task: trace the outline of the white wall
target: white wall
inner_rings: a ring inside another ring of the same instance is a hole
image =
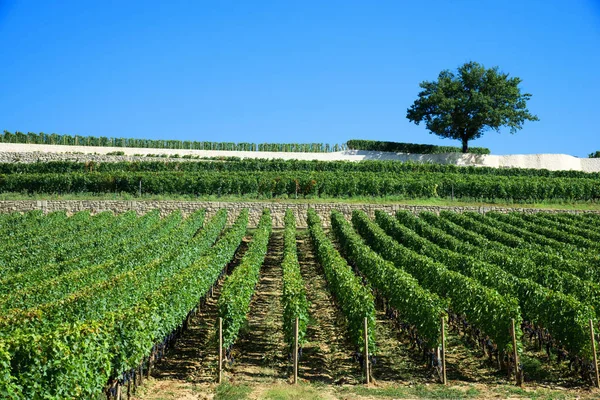
[[[221,151],[169,149],[133,148],[109,147],[75,146],[24,144],[14,144],[0,143],[0,152],[24,152],[69,153],[93,153],[104,154],[116,151],[123,151],[125,155],[144,154],[168,154],[191,155],[203,157],[225,157],[316,160],[328,161],[339,160],[357,161],[366,160],[393,160],[460,165],[464,166],[469,165],[511,168],[509,167],[557,170],[576,170],[588,172],[600,172],[600,159],[579,158],[563,154],[502,155],[484,155],[453,153],[439,154],[412,154],[351,150],[332,153],[299,153],[244,151]]]

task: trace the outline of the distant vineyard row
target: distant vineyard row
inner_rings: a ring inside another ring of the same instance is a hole
[[[600,180],[583,178],[517,177],[418,172],[392,173],[366,172],[223,172],[217,171],[183,172],[96,172],[63,174],[51,173],[0,174],[0,193],[46,193],[50,194],[87,193],[101,194],[106,193],[118,193],[164,195],[216,196],[231,195],[251,198],[294,197],[319,198],[383,197],[392,196],[407,198],[457,198],[487,200],[536,201],[552,200],[567,201],[598,201],[600,197]]]
[[[350,140],[344,144],[306,143],[245,143],[201,141],[161,140],[146,139],[84,136],[76,135],[37,133],[10,132],[4,131],[0,138],[0,143],[12,143],[58,145],[116,147],[194,150],[248,151],[292,152],[311,153],[322,153],[335,152],[349,149],[427,154],[432,154],[453,152],[457,153],[462,151],[458,147],[403,143],[362,140]],[[483,154],[490,154],[489,148],[470,148],[470,153]]]
[[[600,178],[600,173],[589,173],[572,170],[565,170],[553,171],[542,169],[504,168],[446,165],[440,164],[392,161],[368,160],[358,162],[346,161],[291,160],[271,159],[240,159],[236,157],[231,157],[224,160],[182,161],[100,162],[54,161],[30,163],[0,163],[0,174],[37,173],[118,172],[165,172],[170,171],[193,172],[211,171],[234,172],[359,172],[396,173],[447,173],[463,175],[472,175],[530,177],[580,178]]]

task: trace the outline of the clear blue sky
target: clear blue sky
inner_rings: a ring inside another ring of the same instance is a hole
[[[522,90],[534,94],[528,108],[540,117],[540,122],[528,123],[516,134],[490,132],[470,145],[490,147],[495,154],[528,153],[565,153],[583,157],[600,147],[600,0],[492,1],[481,0],[463,1],[259,1],[34,1],[0,0],[0,130],[191,140],[271,142],[318,142],[341,143],[354,138],[454,145],[461,143],[429,134],[423,125],[417,126],[406,120],[406,110],[417,97],[419,81],[435,79],[442,69],[453,69],[470,59],[523,78]]]

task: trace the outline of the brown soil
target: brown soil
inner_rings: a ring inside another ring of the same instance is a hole
[[[283,336],[283,318],[281,301],[282,291],[282,277],[281,262],[283,250],[283,232],[279,230],[272,233],[268,246],[268,251],[261,269],[260,279],[255,291],[250,307],[247,324],[242,330],[238,339],[234,345],[232,351],[234,363],[225,367],[225,376],[231,383],[250,382],[275,382],[279,380],[283,382],[287,379],[286,369],[288,365]]]
[[[378,308],[376,316],[376,338],[378,350],[376,357],[376,363],[372,368],[372,377],[375,382],[383,382],[381,381],[393,382],[402,381],[414,383],[431,383],[435,382],[435,377],[430,374],[426,367],[426,363],[418,349],[412,349],[410,342],[406,336],[396,328],[392,320],[388,319],[382,309]]]
[[[488,356],[484,356],[482,348],[468,342],[460,333],[452,331],[446,327],[446,359],[447,377],[448,381],[456,381],[474,383],[499,384],[510,384],[511,382],[507,380],[506,372],[499,372],[496,359],[489,361]]]
[[[347,325],[345,318],[336,306],[334,300],[327,287],[327,283],[322,268],[317,261],[307,231],[298,236],[297,245],[300,268],[306,287],[307,298],[311,304],[310,313],[311,320],[307,329],[307,342],[303,349],[303,354],[300,364],[299,376],[303,379],[313,382],[319,382],[330,384],[358,383],[362,381],[360,365],[352,360],[354,349],[348,340]]]

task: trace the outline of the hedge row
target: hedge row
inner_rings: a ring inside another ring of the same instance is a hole
[[[320,143],[246,143],[199,141],[161,140],[126,138],[102,137],[73,135],[47,134],[42,132],[38,134],[31,132],[25,133],[17,131],[12,133],[5,130],[0,136],[0,143],[17,143],[59,145],[112,147],[147,148],[172,149],[203,150],[242,151],[265,151],[288,152],[330,152],[343,150],[346,146],[336,144],[332,145]]]
[[[410,153],[431,154],[455,152],[461,152],[461,148],[455,147],[367,140],[350,140],[345,144],[303,143],[247,143],[200,141],[160,140],[129,138],[101,137],[76,135],[37,133],[31,132],[25,133],[17,131],[13,133],[5,130],[0,136],[0,143],[15,143],[61,145],[115,147],[172,149],[203,150],[244,151],[306,152],[334,152],[349,149]],[[490,154],[490,150],[486,148],[473,147],[468,150],[475,154]]]
[[[427,154],[454,153],[458,153],[462,152],[462,149],[458,147],[448,146],[440,146],[424,144],[417,144],[385,141],[365,140],[353,139],[347,142],[348,149],[377,151],[406,153]],[[468,152],[475,154],[490,154],[490,149],[479,147],[470,147]]]

